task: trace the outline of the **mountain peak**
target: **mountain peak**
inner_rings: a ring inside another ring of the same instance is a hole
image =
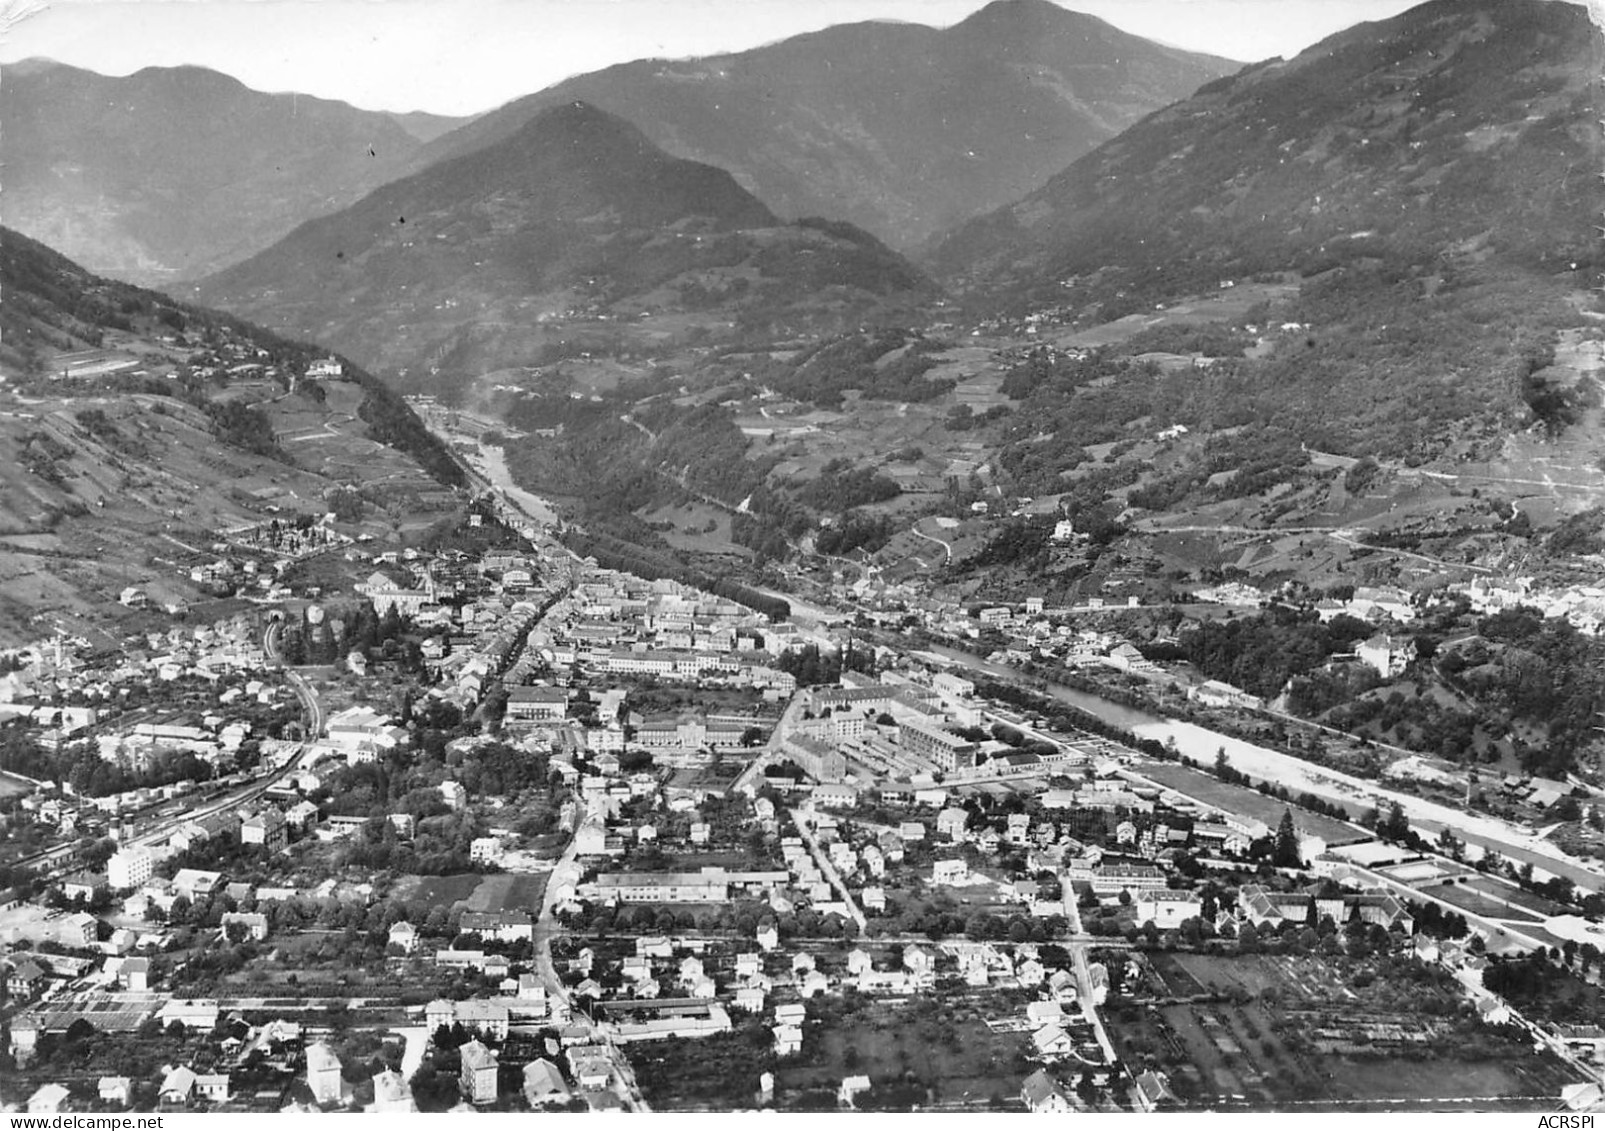
[[[70,69],[68,65],[47,57],[39,56],[31,56],[5,65],[6,75],[13,77],[20,76],[28,76],[45,73],[55,69]]]
[[[624,118],[609,113],[587,101],[576,99],[548,107],[532,117],[523,132],[533,131],[545,134],[561,134],[587,138],[609,135],[639,141],[642,145],[650,144],[638,128]]]
[[[1524,263],[1572,260],[1588,226],[1592,195],[1566,169],[1596,165],[1597,78],[1605,61],[1605,42],[1576,5],[1535,0],[1436,0],[1395,17],[1337,33],[1285,62],[1245,69],[1148,118],[1070,166],[1034,193],[954,232],[935,257],[944,269],[1058,302],[1163,300],[1221,279],[1354,260],[1382,247],[1396,260],[1421,255],[1423,270],[1447,248],[1493,227],[1500,252]],[[1144,294],[1102,269],[1118,261],[1128,281],[1147,271]],[[1081,276],[1083,289],[1070,293],[1061,283]]]
[[[5,66],[6,222],[97,272],[168,285],[177,277],[202,274],[268,246],[310,215],[347,204],[396,176],[422,142],[387,115],[320,98],[254,91],[232,76],[201,66],[147,67],[127,76],[110,76],[45,59]]]
[[[850,221],[906,251],[963,220],[1021,196],[1102,141],[1145,116],[1240,68],[1240,64],[1158,45],[1046,0],[999,0],[946,29],[884,21],[838,25],[746,51],[697,60],[640,60],[574,78],[509,104],[433,142],[414,167],[492,146],[512,136],[543,109],[578,101],[627,120],[671,155],[722,167],[783,217],[821,215]]]
[[[1017,29],[1038,27],[1050,20],[1071,23],[1100,24],[1104,22],[1091,16],[1065,8],[1049,0],[993,0],[959,23],[956,27],[975,29]]]

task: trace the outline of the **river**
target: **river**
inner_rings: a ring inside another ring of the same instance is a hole
[[[1605,877],[1599,869],[1567,855],[1551,843],[1500,819],[1466,812],[1441,804],[1387,789],[1379,783],[1330,769],[1199,725],[1124,706],[1097,695],[1058,684],[1046,684],[1045,692],[1137,737],[1173,744],[1180,753],[1208,767],[1222,749],[1233,767],[1255,779],[1282,785],[1295,794],[1306,793],[1343,805],[1356,816],[1372,806],[1383,808],[1397,802],[1414,828],[1431,839],[1447,826],[1461,841],[1533,865],[1538,879],[1547,874],[1565,876],[1585,890],[1605,890]],[[1022,680],[1019,671],[946,646],[933,645],[930,650],[962,666],[1004,679]]]
[[[545,525],[555,525],[558,520],[557,512],[547,500],[531,493],[518,486],[512,478],[506,462],[505,454],[501,448],[480,442],[478,446],[477,457],[471,458],[471,464],[510,500],[515,503],[531,518]]]

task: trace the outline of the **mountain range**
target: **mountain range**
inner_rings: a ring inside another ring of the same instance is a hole
[[[844,24],[743,52],[682,61],[640,60],[579,76],[514,101],[430,143],[411,158],[415,167],[496,144],[546,108],[578,99],[627,119],[670,154],[719,166],[783,217],[824,216],[851,222],[905,252],[973,216],[1017,199],[1099,143],[1242,64],[1160,45],[1045,0],[997,0],[949,29],[885,22]]]
[[[1599,260],[1592,223],[1599,204],[1601,75],[1605,43],[1581,6],[1525,0],[1491,4],[1433,0],[1390,20],[1354,26],[1285,61],[1272,60],[1211,83],[1112,139],[1021,199],[961,226],[935,249],[931,261],[941,276],[990,301],[1057,304],[1103,301],[1106,313],[1124,313],[1168,296],[1208,290],[1222,280],[1290,268],[1309,275],[1340,263],[1379,257],[1429,267],[1463,252],[1478,265],[1496,261],[1540,272],[1568,271]]]
[[[627,119],[671,155],[719,166],[783,217],[823,216],[852,223],[903,250],[1028,191],[1093,146],[1238,64],[1154,44],[1043,0],[1000,0],[946,31],[888,22],[839,26],[744,52],[698,60],[635,62],[576,77],[472,119],[374,112],[304,95],[262,93],[201,67],[147,68],[125,77],[109,77],[42,59],[7,66],[4,98],[7,223],[107,274],[154,285],[198,279],[262,251],[304,221],[337,211],[389,181],[512,138],[540,112],[580,100]]]
[[[674,340],[691,325],[747,324],[773,333],[859,320],[879,311],[906,313],[936,291],[918,271],[871,236],[838,221],[785,224],[723,169],[669,156],[628,122],[578,101],[543,110],[508,137],[385,186],[339,213],[308,222],[269,250],[200,283],[199,300],[334,346],[389,373],[451,361],[459,367],[493,368],[531,360],[545,347],[558,348],[575,321],[612,342]]]
[[[399,115],[359,110],[343,103],[298,94],[262,94],[225,75],[201,67],[147,68],[125,77],[109,77],[44,59],[6,66],[3,99],[6,223],[103,273],[153,285],[200,276],[259,251],[311,216],[335,210],[400,174],[426,141],[460,120],[425,114]]]

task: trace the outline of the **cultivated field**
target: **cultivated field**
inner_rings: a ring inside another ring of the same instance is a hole
[[[1489,918],[1508,920],[1519,924],[1538,923],[1538,917],[1511,906],[1468,885],[1444,884],[1427,889],[1433,897],[1467,912]]]
[[[1152,955],[1149,976],[1141,992],[1109,1008],[1111,1034],[1134,1072],[1148,1065],[1165,1072],[1184,1107],[1337,1110],[1430,1110],[1449,1103],[1472,1110],[1530,1110],[1552,1104],[1561,1087],[1575,1080],[1575,1072],[1555,1058],[1534,1053],[1529,1042],[1480,1025],[1447,975],[1408,959],[1354,959],[1338,956],[1160,954]]]
[[[469,900],[485,877],[475,874],[460,874],[445,876],[411,876],[400,878],[390,898],[405,901],[421,901],[432,906],[450,906]]]
[[[1280,821],[1284,811],[1291,808],[1296,826],[1301,832],[1324,839],[1329,847],[1369,839],[1371,835],[1363,829],[1329,817],[1304,810],[1277,799],[1260,794],[1255,790],[1222,782],[1208,774],[1171,763],[1144,763],[1139,769],[1142,774],[1160,784],[1210,805],[1257,820],[1274,829]]]
[[[501,911],[524,910],[538,913],[550,873],[533,873],[529,874],[500,874],[483,877],[465,903],[466,909],[476,911]]]
[[[1022,1080],[1036,1067],[1028,1058],[1029,1042],[1026,1032],[994,1033],[984,1022],[999,1017],[1008,1006],[995,994],[988,1000],[951,996],[939,1001],[928,999],[868,1002],[851,1014],[829,1015],[815,1026],[811,1006],[802,1055],[783,1061],[776,1071],[777,1107],[809,1110],[834,1110],[834,1092],[846,1075],[865,1074],[875,1083],[907,1085],[919,1106],[986,1106],[998,1098],[1017,1097]]]

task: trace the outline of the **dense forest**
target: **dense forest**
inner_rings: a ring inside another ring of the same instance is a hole
[[[1306,674],[1338,653],[1352,653],[1355,643],[1374,634],[1374,627],[1353,617],[1341,616],[1324,625],[1311,613],[1303,613],[1281,606],[1271,606],[1264,615],[1202,622],[1194,630],[1183,634],[1175,645],[1153,646],[1146,650],[1155,659],[1183,659],[1193,664],[1209,678],[1227,682],[1264,698],[1275,698],[1293,677]]]
[[[852,334],[819,342],[789,360],[775,362],[759,374],[764,384],[794,399],[823,406],[839,406],[847,389],[858,389],[865,398],[915,403],[933,400],[953,390],[955,383],[949,379],[930,379],[923,376],[937,364],[932,355],[944,351],[950,343],[918,336],[910,330],[890,329],[869,333]]]

